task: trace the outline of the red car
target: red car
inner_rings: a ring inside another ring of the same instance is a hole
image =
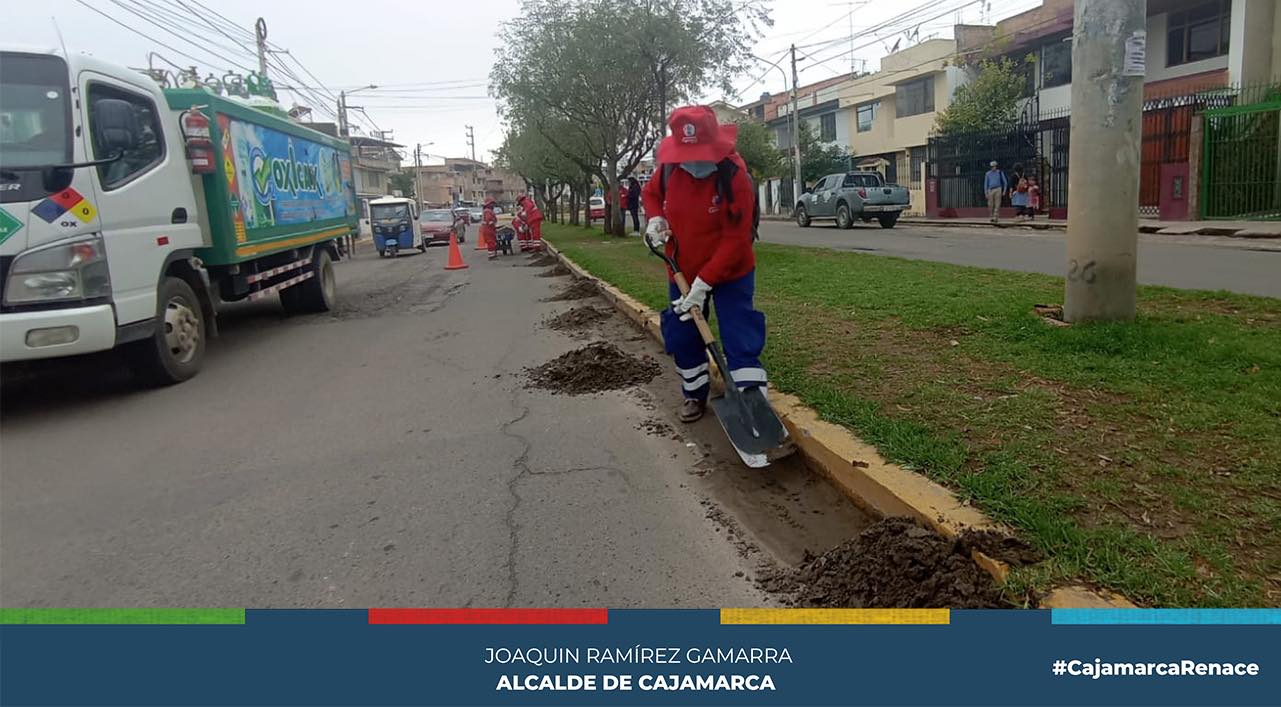
[[[605,216],[605,210],[606,210],[604,197],[594,196],[589,199],[590,218],[595,219],[603,219]]]
[[[454,215],[450,210],[442,209],[423,210],[420,218],[422,237],[422,243],[421,248],[425,250],[429,246],[435,243],[447,243],[454,230]]]

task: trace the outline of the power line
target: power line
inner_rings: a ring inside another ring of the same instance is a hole
[[[227,62],[231,66],[245,70],[245,67],[236,63],[237,60],[230,59],[224,55],[214,51],[203,45],[155,21],[148,16],[117,0],[111,0],[112,3],[130,13],[144,20],[163,31],[172,35],[191,45],[201,51]]]
[[[159,46],[169,50],[179,55],[197,62],[204,63],[208,63],[208,60],[196,57],[161,41],[131,26],[124,23],[112,16],[94,7],[84,0],[74,0],[79,4],[129,31],[134,33],[150,41]],[[244,68],[237,66],[236,68]]]

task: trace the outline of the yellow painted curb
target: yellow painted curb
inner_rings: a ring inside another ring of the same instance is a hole
[[[770,401],[801,453],[843,493],[860,507],[879,517],[905,516],[912,517],[946,538],[954,538],[967,530],[992,530],[1009,535],[1009,530],[960,500],[948,489],[917,473],[885,460],[874,447],[857,438],[846,428],[821,420],[816,412],[793,395],[771,391]],[[544,240],[549,251],[577,276],[595,283],[605,298],[661,344],[662,338],[658,313],[587,271]],[[1104,606],[1117,608],[1135,606],[1118,595],[1104,596],[1083,588],[1071,587],[1053,591],[1046,599],[1054,597],[1059,608]],[[1010,566],[975,549],[970,553],[975,562],[999,583],[1007,581]],[[712,377],[719,381],[719,373],[712,363]]]

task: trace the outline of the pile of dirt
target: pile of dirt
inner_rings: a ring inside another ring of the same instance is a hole
[[[645,420],[638,425],[636,429],[639,429],[652,436],[659,437],[664,437],[674,439],[678,439],[679,437],[674,429],[668,424],[658,419],[654,418]]]
[[[1034,564],[1044,559],[1039,552],[1020,539],[991,530],[966,530],[959,538],[960,544],[967,550],[977,550],[992,558],[1013,566],[1021,566]]]
[[[571,271],[563,265],[557,264],[555,267],[537,274],[537,277],[558,277],[572,275]]]
[[[650,357],[638,358],[625,353],[612,344],[605,342],[596,342],[567,353],[540,366],[526,369],[529,376],[528,387],[545,389],[553,392],[574,395],[621,389],[649,382],[661,372],[659,365]]]
[[[566,332],[579,331],[605,319],[609,318],[610,312],[589,306],[581,306],[569,310],[553,317],[547,319],[544,323],[546,327],[553,330]]]
[[[557,295],[544,299],[545,302],[564,301],[569,301],[588,298],[598,295],[599,291],[595,283],[589,280],[583,279],[579,279]]]
[[[532,258],[524,266],[531,267],[547,267],[559,264],[559,260],[555,257],[545,253]]]
[[[762,576],[759,581],[766,590],[790,595],[790,603],[801,607],[895,608],[1001,608],[1005,605],[992,579],[975,564],[962,542],[946,540],[908,518],[889,518],[870,526],[858,536],[818,556],[808,555],[800,567]]]

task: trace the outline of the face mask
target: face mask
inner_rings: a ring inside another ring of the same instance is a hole
[[[693,162],[684,162],[680,163],[680,167],[693,177],[698,179],[702,179],[711,175],[716,169],[716,163],[709,161],[695,161]]]

